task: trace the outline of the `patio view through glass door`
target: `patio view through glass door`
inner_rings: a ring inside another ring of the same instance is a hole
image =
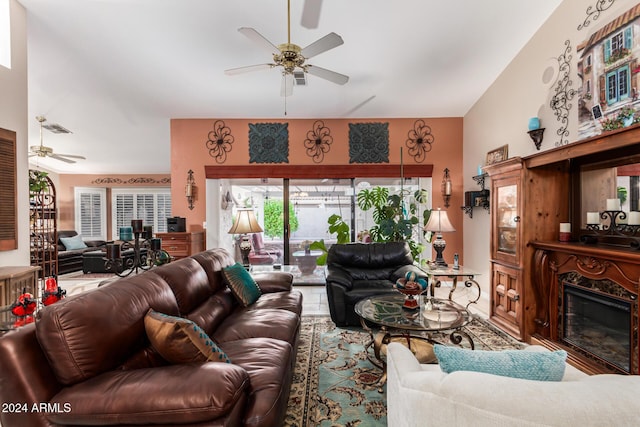
[[[234,212],[239,208],[252,207],[263,232],[251,235],[252,250],[249,257],[251,266],[269,266],[264,268],[272,269],[274,264],[289,266],[287,269],[302,275],[315,273],[315,261],[323,252],[309,249],[312,242],[323,240],[326,249],[336,242],[336,236],[328,231],[329,226],[328,219],[333,215],[338,215],[349,225],[351,241],[368,240],[365,231],[375,225],[372,210],[364,212],[357,208],[357,193],[365,189],[381,186],[388,188],[390,194],[404,194],[408,204],[412,194],[420,188],[431,191],[431,178],[407,178],[403,181],[399,178],[313,179],[264,179],[236,179],[230,180],[231,187],[235,203]],[[422,233],[417,226],[414,239],[423,242]],[[240,261],[240,252],[236,250],[236,259]],[[421,209],[431,208],[430,203]]]

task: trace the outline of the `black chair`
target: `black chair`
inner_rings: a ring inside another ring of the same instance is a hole
[[[337,326],[361,326],[359,316],[355,313],[354,308],[358,301],[369,296],[383,294],[393,294],[397,293],[393,286],[398,278],[405,277],[407,272],[413,271],[420,277],[426,278],[426,274],[414,265],[409,246],[406,242],[390,242],[386,243],[359,243],[337,244],[332,245],[328,251],[326,287],[331,318]]]

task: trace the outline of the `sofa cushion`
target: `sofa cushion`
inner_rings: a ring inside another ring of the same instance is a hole
[[[211,361],[230,363],[230,359],[206,333],[200,327],[190,320],[175,316],[170,316],[150,309],[146,315],[144,321],[146,333],[153,347],[168,361],[175,364]]]
[[[60,237],[59,239],[65,247],[66,250],[74,250],[87,248],[87,246],[80,235],[69,237]]]
[[[435,344],[434,351],[443,372],[449,373],[457,371],[474,371],[509,377],[541,381],[561,381],[564,374],[567,355],[566,351],[560,350],[549,352],[527,352],[519,350],[489,351],[464,349]]]
[[[81,382],[104,372],[114,369],[124,363],[136,352],[149,345],[145,335],[144,318],[150,308],[168,314],[178,314],[177,304],[170,287],[151,270],[145,273],[117,280],[88,292],[84,292],[64,299],[58,303],[49,305],[38,311],[36,325],[37,339],[58,381],[66,386]]]
[[[239,303],[245,307],[252,304],[260,297],[261,291],[258,285],[245,268],[241,264],[237,263],[223,269],[223,275],[229,287]]]
[[[237,365],[217,363],[204,363],[202,364],[174,365],[155,368],[139,369],[126,371],[114,370],[62,390],[52,398],[50,402],[68,410],[55,411],[49,414],[49,420],[59,425],[109,425],[124,424],[128,425],[153,424],[178,425],[210,421],[220,417],[231,418],[237,410],[242,410],[246,405],[247,390],[250,386],[249,377],[245,370]],[[240,419],[232,419],[228,425],[240,425]]]

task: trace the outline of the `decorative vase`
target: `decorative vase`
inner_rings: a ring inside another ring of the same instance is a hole
[[[411,272],[406,274],[405,278],[401,278],[397,280],[394,287],[399,292],[406,296],[402,308],[412,310],[419,308],[418,300],[414,297],[423,293],[427,288],[427,283],[425,279],[416,277],[415,273]]]
[[[626,127],[627,127],[633,124],[634,118],[633,114],[632,116],[627,117],[623,118],[623,126]]]

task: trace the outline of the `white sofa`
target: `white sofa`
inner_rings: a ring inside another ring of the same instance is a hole
[[[640,377],[619,375],[587,375],[569,365],[566,366],[564,378],[561,382],[536,381],[512,378],[477,372],[461,371],[445,374],[437,364],[420,364],[410,351],[400,343],[389,343],[387,350],[387,418],[389,427],[432,426],[471,426],[475,427],[520,426],[617,426],[640,426],[640,407],[637,403],[640,396]],[[549,351],[539,346],[529,346],[524,351]]]

